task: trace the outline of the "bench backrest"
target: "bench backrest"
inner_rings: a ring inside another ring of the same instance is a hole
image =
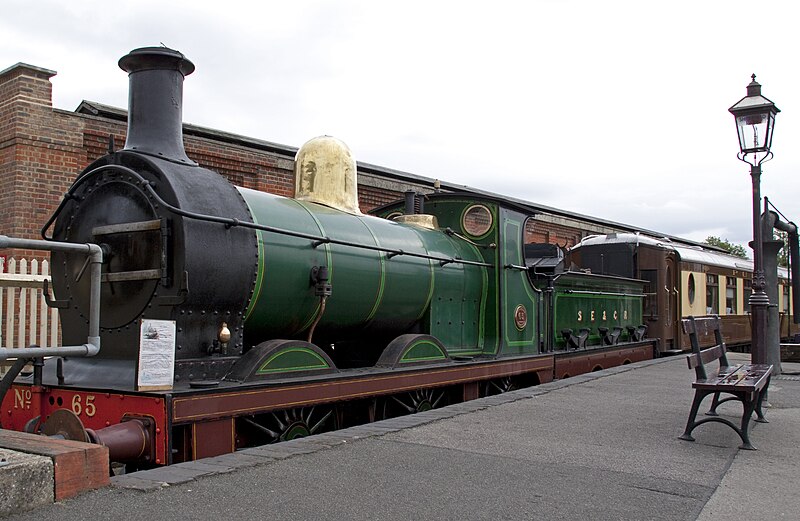
[[[703,380],[707,379],[707,375],[704,365],[713,361],[719,359],[721,368],[729,366],[726,354],[726,345],[722,337],[720,328],[722,323],[717,315],[698,319],[692,316],[682,320],[683,331],[689,336],[692,352],[693,353],[687,356],[687,361],[690,369],[695,369],[697,380]],[[699,344],[698,333],[708,334],[712,330],[715,338],[715,345],[706,349],[701,349]]]

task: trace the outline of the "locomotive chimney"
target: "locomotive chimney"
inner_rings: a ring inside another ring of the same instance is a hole
[[[182,127],[182,98],[184,77],[192,73],[195,67],[182,53],[163,47],[146,47],[133,50],[119,60],[119,67],[129,73],[129,97],[128,126],[125,150],[132,150],[181,163],[195,165],[186,155],[183,142]]]

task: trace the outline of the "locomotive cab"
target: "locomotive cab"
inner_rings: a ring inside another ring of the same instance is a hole
[[[450,297],[432,302],[429,321],[431,334],[447,338],[445,345],[461,343],[476,346],[459,354],[471,356],[498,357],[541,353],[543,338],[540,320],[541,292],[529,282],[524,254],[524,225],[530,213],[527,209],[492,197],[463,193],[435,193],[424,195],[424,214],[435,219],[440,232],[473,251],[493,267],[485,272],[483,284],[486,289],[482,300],[462,301],[460,319],[448,316],[454,311]],[[375,215],[407,222],[418,216],[419,206],[394,204],[372,210]]]

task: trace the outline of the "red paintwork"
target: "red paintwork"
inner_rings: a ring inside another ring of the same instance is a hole
[[[155,421],[156,428],[155,441],[156,464],[165,464],[168,444],[167,411],[164,397],[94,391],[52,389],[16,384],[8,391],[0,409],[3,428],[19,431],[23,430],[27,422],[39,415],[44,422],[56,409],[70,409],[76,413],[86,428],[97,430],[118,423],[126,416],[149,417]]]
[[[573,355],[557,357],[555,363],[555,377],[561,379],[591,372],[598,369],[604,369],[650,359],[653,357],[653,347],[649,344],[634,347],[611,350],[602,349],[588,352],[577,352]]]

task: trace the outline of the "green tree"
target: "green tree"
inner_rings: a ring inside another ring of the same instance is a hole
[[[783,247],[778,253],[778,266],[788,268],[789,264],[789,254],[788,233],[778,230],[773,230],[773,240],[783,241]]]
[[[726,239],[724,239],[714,236],[709,236],[703,243],[721,248],[738,257],[747,258],[747,252],[742,245],[732,243]]]

